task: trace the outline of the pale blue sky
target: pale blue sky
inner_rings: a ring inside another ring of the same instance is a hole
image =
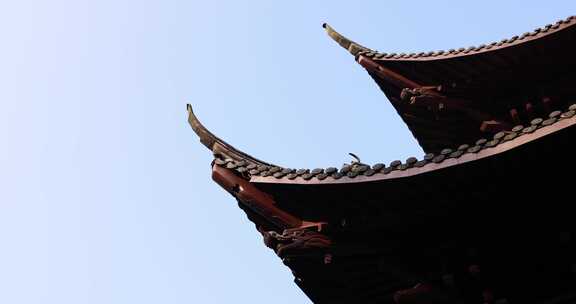
[[[210,154],[199,142],[186,122],[185,104],[190,101],[204,124],[225,140],[260,159],[291,167],[316,167],[339,166],[350,159],[347,153],[353,151],[369,163],[421,156],[421,151],[373,81],[344,50],[326,36],[321,26],[324,21],[356,41],[382,51],[426,51],[481,44],[520,34],[576,13],[574,0],[554,1],[262,1],[26,1],[0,1],[0,221],[0,303],[54,304],[123,303],[310,303],[295,285],[290,272],[262,242],[258,234],[231,197],[210,180]]]

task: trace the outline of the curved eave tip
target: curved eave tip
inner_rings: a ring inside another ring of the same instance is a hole
[[[341,46],[353,55],[355,56],[361,51],[371,51],[371,50],[359,44],[358,44],[342,35],[336,31],[329,25],[327,23],[323,23],[322,26],[326,31],[329,36]]]
[[[195,115],[192,107],[191,104],[188,103],[186,107],[187,108],[188,116],[188,120],[190,124],[193,128],[196,133],[198,133],[197,130],[197,128],[203,128],[203,127],[199,120]]]
[[[187,104],[187,111],[189,116],[188,121],[193,130],[199,138],[202,144],[208,148],[208,149],[213,150],[213,146],[216,141],[216,137],[212,133],[206,129],[195,115],[192,108],[191,104]]]

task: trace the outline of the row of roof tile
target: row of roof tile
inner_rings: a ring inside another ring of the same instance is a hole
[[[312,179],[323,180],[329,178],[337,180],[345,176],[349,178],[354,178],[358,176],[372,176],[376,174],[388,174],[393,171],[400,170],[404,171],[413,168],[420,168],[432,163],[441,163],[447,159],[458,158],[467,153],[477,153],[485,149],[495,147],[505,142],[511,141],[523,135],[532,133],[538,129],[552,125],[561,120],[571,118],[576,115],[576,104],[572,104],[565,112],[559,111],[551,112],[546,119],[542,118],[533,119],[529,126],[519,125],[508,131],[503,131],[495,134],[492,139],[481,138],[472,144],[463,144],[457,147],[443,149],[440,153],[436,154],[431,153],[427,154],[420,160],[414,157],[410,157],[403,162],[399,160],[392,161],[387,167],[384,163],[378,163],[371,166],[363,163],[354,163],[345,165],[338,169],[334,167],[310,169],[298,169],[286,168],[270,165],[257,164],[246,159],[239,160],[216,158],[213,164],[234,170],[248,178],[255,176],[267,177],[271,176],[277,179],[285,178],[291,180],[295,180],[298,176],[307,181]]]
[[[330,36],[356,56],[361,55],[378,60],[397,59],[413,59],[428,58],[433,59],[474,53],[521,43],[527,39],[543,36],[571,25],[576,24],[576,16],[571,16],[553,24],[549,24],[541,28],[538,28],[531,32],[527,32],[519,36],[515,36],[496,42],[463,48],[455,49],[415,53],[385,53],[372,50],[349,40],[326,25],[324,26],[328,31]]]

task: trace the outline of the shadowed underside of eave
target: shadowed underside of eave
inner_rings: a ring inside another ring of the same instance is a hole
[[[356,164],[335,171],[327,169],[297,170],[257,163],[255,158],[233,148],[205,129],[189,107],[189,122],[206,146],[216,153],[212,172],[227,173],[230,184],[222,186],[233,195],[264,238],[264,243],[279,255],[295,276],[295,281],[314,303],[414,303],[394,300],[406,293],[421,292],[424,297],[445,296],[450,300],[435,303],[482,303],[474,300],[462,301],[459,294],[451,294],[457,289],[478,296],[482,293],[468,288],[458,269],[461,255],[467,254],[469,245],[484,254],[482,268],[495,273],[494,278],[502,278],[503,284],[495,284],[496,296],[514,299],[526,292],[516,287],[538,286],[537,300],[527,295],[534,302],[514,301],[509,303],[569,303],[575,298],[569,280],[562,275],[569,269],[564,252],[555,247],[545,248],[557,231],[570,226],[570,213],[565,211],[570,204],[570,181],[557,172],[571,172],[571,150],[558,145],[567,142],[575,136],[576,104],[564,112],[554,111],[545,119],[535,119],[530,125],[503,133],[490,140],[480,140],[471,146],[448,150],[420,161],[394,162],[388,166]],[[271,222],[284,214],[298,219],[298,226],[275,227]],[[259,203],[253,191],[260,191],[265,195],[259,198],[274,199],[269,204]],[[542,225],[541,218],[552,218],[563,226]],[[531,199],[529,204],[519,196],[524,188],[528,187]],[[423,281],[430,285],[431,291],[415,288]],[[547,188],[545,180],[555,184],[555,188]],[[554,302],[542,300],[555,298]]]

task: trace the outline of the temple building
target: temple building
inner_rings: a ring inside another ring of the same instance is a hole
[[[314,303],[443,304],[576,304],[576,217],[571,208],[574,201],[575,148],[570,146],[576,139],[576,16],[502,41],[472,47],[431,52],[391,54],[374,51],[347,38],[325,24],[327,34],[353,56],[379,86],[425,152],[424,157],[368,165],[358,159],[341,167],[303,169],[278,166],[238,150],[203,127],[188,104],[189,122],[201,141],[213,154],[212,179],[232,195],[263,237],[265,245],[272,249],[293,273],[295,282]]]

